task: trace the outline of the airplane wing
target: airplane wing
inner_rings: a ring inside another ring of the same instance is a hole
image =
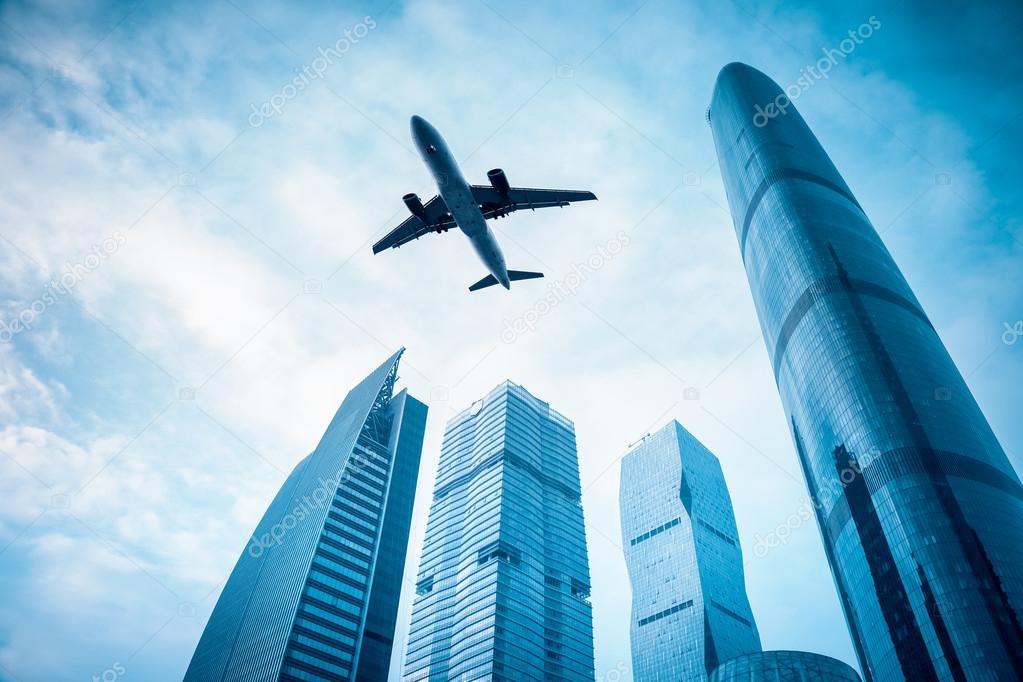
[[[442,232],[455,226],[455,222],[450,214],[444,201],[440,196],[435,196],[423,205],[423,212],[421,216],[412,215],[380,240],[374,244],[373,249],[374,254],[390,248],[397,248],[410,241],[418,238],[430,232]]]
[[[490,185],[472,185],[470,188],[485,218],[501,217],[516,210],[566,206],[573,202],[595,200],[597,196],[588,191],[541,189],[509,187],[503,194]]]

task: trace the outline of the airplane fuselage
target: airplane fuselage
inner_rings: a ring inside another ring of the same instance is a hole
[[[413,116],[411,122],[412,139],[418,151],[434,178],[440,194],[459,229],[468,237],[479,257],[489,271],[506,289],[510,288],[510,279],[504,256],[494,234],[487,223],[457,162],[444,139],[434,126],[419,116]]]

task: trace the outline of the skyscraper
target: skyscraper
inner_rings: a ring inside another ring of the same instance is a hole
[[[507,381],[447,423],[418,576],[404,672],[404,680],[594,680],[594,670],[590,587],[574,424],[519,386]]]
[[[426,406],[402,391],[393,395],[401,351],[396,352],[348,394],[314,451],[296,466],[268,508],[230,576],[201,637],[185,676],[185,682],[345,680],[385,680],[391,651],[427,410]]]
[[[1018,477],[938,335],[859,203],[784,92],[762,72],[735,62],[725,67],[718,77],[708,114],[742,255],[779,390],[864,677],[870,680],[1023,680],[1023,491]]]
[[[730,498],[718,459],[675,420],[646,439],[621,459],[620,507],[623,543],[632,590],[630,633],[634,681],[641,682],[706,680],[719,663],[738,655],[761,651],[761,643],[745,590],[742,556]]]

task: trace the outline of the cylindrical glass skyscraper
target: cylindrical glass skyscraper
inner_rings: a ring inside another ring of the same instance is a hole
[[[761,72],[735,62],[720,71],[708,114],[744,263],[775,374],[864,677],[869,680],[1023,680],[1023,491],[1019,479],[938,335],[867,217],[829,158],[781,88]]]

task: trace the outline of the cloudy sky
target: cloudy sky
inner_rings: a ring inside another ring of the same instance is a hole
[[[1023,12],[1011,3],[830,3],[809,9],[790,3],[644,1],[502,3],[485,1],[360,2],[286,8],[262,2],[96,4],[61,1],[0,4],[0,418],[0,678],[9,680],[180,679],[223,582],[265,507],[294,463],[311,450],[346,391],[399,346],[407,346],[402,382],[431,406],[407,573],[414,576],[445,420],[506,378],[523,385],[576,422],[591,565],[598,679],[629,665],[627,585],[617,511],[618,460],[631,442],[675,417],[722,459],[745,554],[748,592],[765,648],[806,649],[855,662],[816,527],[798,517],[808,504],[744,275],[704,114],[717,71],[732,59],[754,64],[785,86],[872,16],[881,26],[796,102],[904,270],[1016,466],[1023,464],[1023,338],[1023,234],[1019,172],[1023,64],[1016,50]],[[457,232],[374,257],[368,246],[405,215],[401,194],[433,195],[429,176],[411,149],[407,119],[417,112],[443,131],[470,180],[499,165],[517,185],[592,189],[601,201],[564,210],[519,214],[497,225],[510,268],[544,271],[549,279],[469,295],[465,288],[486,273]],[[537,306],[546,291],[595,256],[598,264],[555,306]],[[396,652],[403,645],[410,604],[402,605]],[[526,334],[505,331],[519,319],[531,321]],[[615,240],[624,244],[612,258],[598,255]],[[780,533],[786,540],[767,550],[763,539]]]

